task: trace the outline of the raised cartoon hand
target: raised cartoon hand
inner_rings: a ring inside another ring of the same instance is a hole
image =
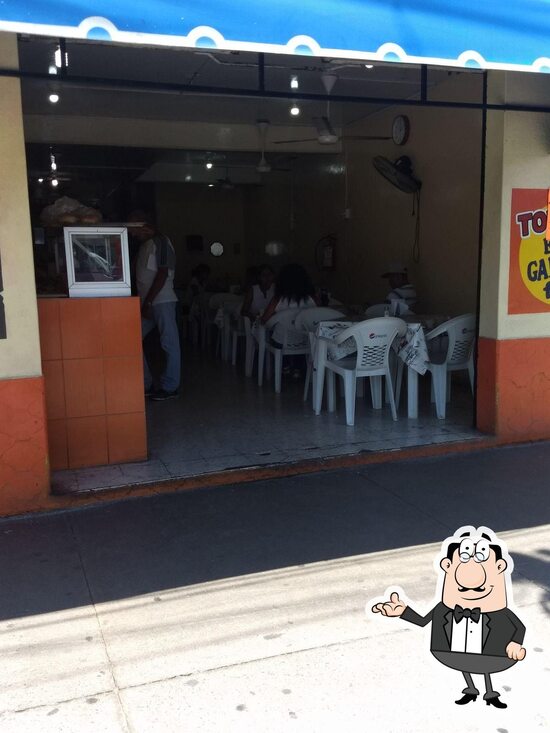
[[[407,605],[401,601],[397,592],[392,592],[389,601],[377,603],[372,608],[372,613],[380,613],[385,616],[392,617],[400,617],[403,613]]]
[[[519,643],[512,641],[506,646],[506,652],[507,656],[511,659],[520,661],[524,659],[526,655],[526,649],[522,647]]]

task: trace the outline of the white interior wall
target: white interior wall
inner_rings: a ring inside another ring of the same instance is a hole
[[[391,262],[402,261],[408,266],[419,293],[419,307],[424,311],[453,315],[476,310],[481,142],[481,113],[477,111],[410,107],[390,107],[345,129],[346,134],[389,135],[394,115],[405,113],[411,120],[411,136],[406,146],[398,147],[391,141],[347,141],[344,153],[313,165],[301,160],[296,166],[294,204],[294,229],[289,234],[292,258],[308,267],[319,283],[331,289],[335,296],[349,303],[378,302],[386,296],[387,283],[379,276]],[[421,202],[421,258],[417,264],[411,259],[414,234],[413,197],[395,189],[374,170],[371,159],[378,154],[394,159],[403,154],[409,155],[423,184]],[[480,77],[461,74],[452,76],[434,92],[441,99],[470,99],[481,94]],[[336,269],[332,272],[319,271],[315,264],[315,245],[319,238],[330,233],[338,234]],[[267,186],[256,194],[258,209],[265,212],[271,203],[285,220],[288,210],[280,194]],[[255,230],[262,241],[268,237],[269,221],[265,215],[259,218]],[[343,171],[347,165],[347,194]],[[351,218],[343,216],[347,208]]]
[[[397,147],[392,141],[368,142],[350,141],[347,146],[351,217],[349,221],[346,245],[348,252],[348,289],[374,302],[385,296],[386,284],[379,276],[392,261],[403,262],[409,269],[411,281],[417,286],[420,310],[452,315],[476,310],[481,139],[481,113],[476,110],[410,106],[387,108],[346,130],[351,134],[389,135],[393,118],[399,113],[409,116],[411,130],[408,143]],[[420,258],[415,263],[412,252],[414,237],[413,197],[394,188],[374,170],[371,159],[377,154],[393,160],[405,154],[411,158],[416,176],[422,181],[421,201]],[[475,98],[479,91],[479,77],[460,74],[430,93],[444,99]]]
[[[245,242],[243,191],[237,187],[230,190],[190,184],[168,183],[160,183],[155,186],[156,194],[156,210],[159,228],[170,238],[175,247],[177,260],[176,277],[176,285],[185,285],[190,280],[192,269],[200,263],[206,263],[212,268],[212,280],[219,280],[228,285],[239,283],[246,267],[247,257]],[[199,235],[203,237],[203,252],[188,251],[186,245],[186,235]],[[215,258],[210,252],[210,245],[214,242],[221,242],[224,246],[224,254]]]

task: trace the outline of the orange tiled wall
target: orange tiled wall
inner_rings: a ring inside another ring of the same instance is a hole
[[[0,379],[0,516],[21,512],[32,508],[47,496],[49,488],[49,474],[44,393],[44,382],[42,377]]]
[[[550,338],[497,340],[480,337],[478,352],[477,425],[483,431],[492,433],[511,442],[550,438]]]
[[[51,469],[74,468],[146,459],[147,455],[139,300],[135,298],[94,298],[64,299],[38,299],[43,372],[45,384]]]

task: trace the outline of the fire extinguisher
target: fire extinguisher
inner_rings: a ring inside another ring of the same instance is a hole
[[[336,266],[336,254],[337,238],[335,234],[330,234],[321,238],[317,243],[315,253],[315,257],[317,268],[320,270],[334,270]]]

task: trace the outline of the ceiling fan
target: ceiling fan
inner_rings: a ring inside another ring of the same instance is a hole
[[[231,180],[229,176],[229,170],[226,166],[225,177],[217,179],[216,183],[218,187],[224,190],[232,190],[235,188],[235,184]]]
[[[273,167],[266,157],[265,153],[267,133],[270,124],[268,120],[264,119],[260,119],[255,122],[258,129],[260,160],[256,163],[238,163],[226,162],[225,165],[231,168],[253,168],[258,174],[268,173],[273,171],[280,172],[290,172],[290,168]]]
[[[389,140],[390,136],[355,135],[351,136],[338,136],[331,125],[330,116],[330,100],[329,96],[338,78],[335,74],[322,74],[321,79],[327,95],[327,102],[326,115],[313,118],[313,122],[316,128],[318,133],[316,138],[307,138],[280,140],[274,141],[274,144],[286,144],[308,142],[317,142],[322,145],[331,145],[336,144],[344,139],[349,140]]]
[[[414,176],[411,159],[407,156],[402,156],[398,158],[393,162],[382,156],[376,156],[373,160],[373,164],[376,170],[393,185],[400,190],[407,193],[415,193],[419,192],[422,185],[421,181]]]

